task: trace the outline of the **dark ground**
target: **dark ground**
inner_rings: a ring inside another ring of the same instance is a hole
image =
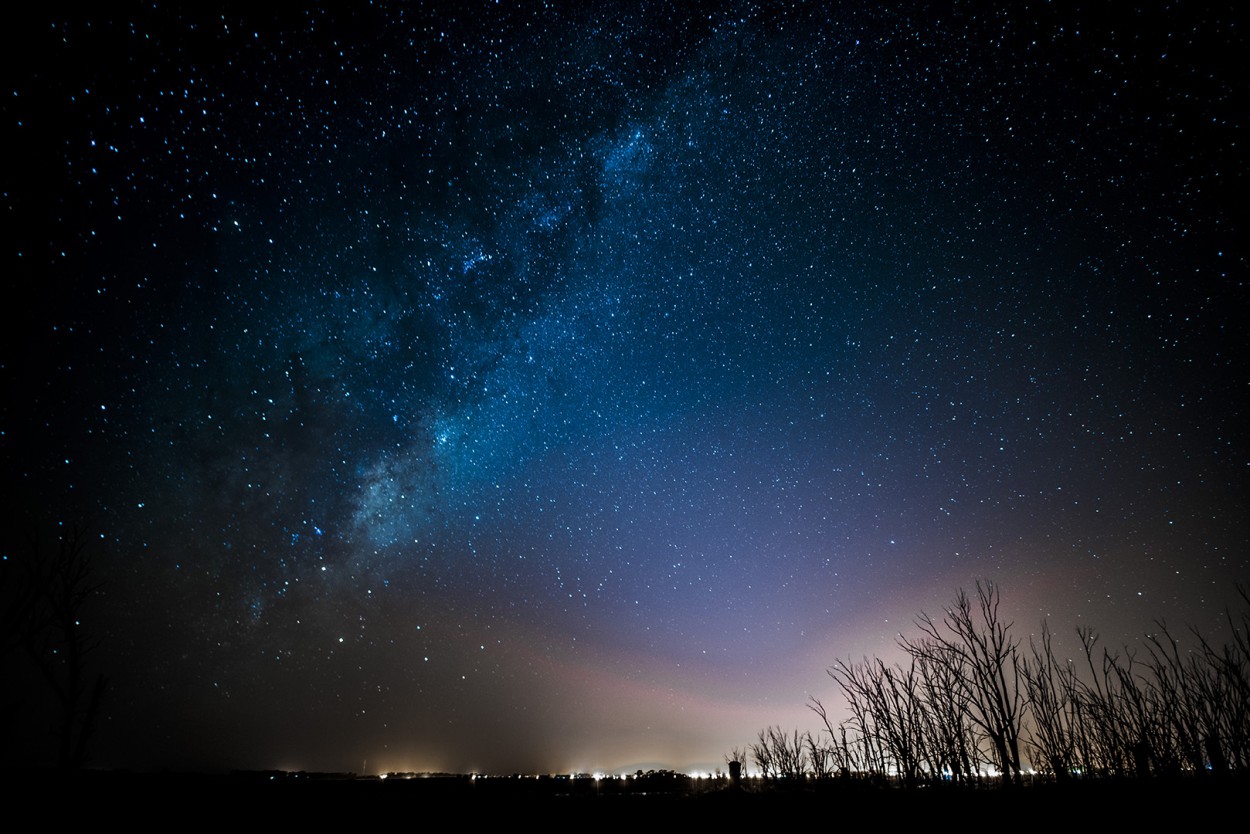
[[[853,782],[791,788],[732,788],[704,781],[702,789],[638,791],[612,780],[423,778],[378,780],[326,775],[260,773],[222,775],[91,772],[67,778],[52,774],[9,775],[9,816],[25,806],[39,819],[54,819],[66,825],[90,825],[104,822],[170,825],[217,823],[387,825],[521,823],[528,820],[603,825],[679,820],[703,824],[805,826],[821,820],[835,827],[856,822],[1042,828],[1177,824],[1242,824],[1249,781],[1243,779],[1189,778],[1038,784],[1014,789],[935,787],[905,790]]]

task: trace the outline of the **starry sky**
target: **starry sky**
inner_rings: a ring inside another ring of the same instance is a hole
[[[919,610],[935,611],[980,577],[998,582],[1018,636],[1091,624],[1114,643],[1143,633],[1157,617],[1210,629],[1249,572],[1245,229],[1234,208],[1246,195],[1245,19],[1197,4],[919,4],[893,12],[869,3],[425,3],[263,10],[260,4],[111,3],[87,12],[34,3],[4,25],[4,350],[0,434],[10,549],[29,525],[85,525],[100,589],[83,616],[101,642],[93,661],[113,678],[92,758],[100,766],[524,772],[714,768],[768,724],[816,728],[807,696],[836,700],[825,669],[838,658],[888,654]]]

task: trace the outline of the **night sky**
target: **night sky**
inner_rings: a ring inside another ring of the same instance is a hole
[[[1165,621],[1213,629],[1250,567],[1246,229],[1235,208],[1247,195],[1246,19],[1206,5],[1015,3],[1007,13],[976,2],[880,12],[875,4],[429,3],[266,11],[258,4],[107,3],[86,14],[35,3],[4,24],[4,394],[0,409],[8,554],[34,525],[85,525],[100,589],[83,617],[101,642],[92,662],[112,678],[92,756],[98,766],[527,772],[714,768],[768,724],[816,729],[807,696],[837,701],[825,669],[837,659],[891,654],[897,634],[981,577],[999,583],[1018,637],[1093,625],[1115,646]]]

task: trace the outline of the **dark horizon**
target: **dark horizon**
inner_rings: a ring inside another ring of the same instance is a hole
[[[5,565],[30,550],[28,531],[81,528],[99,586],[81,617],[97,648],[89,667],[110,677],[89,758],[99,768],[347,771],[590,772],[711,770],[765,727],[818,729],[807,698],[837,701],[827,668],[839,660],[900,659],[898,637],[980,580],[993,581],[1024,645],[1048,621],[1061,654],[1078,651],[1077,627],[1097,628],[1105,645],[1139,647],[1161,619],[1195,649],[1188,626],[1223,641],[1225,612],[1250,574],[1247,433],[1245,189],[1247,88],[1238,74],[1246,23],[1234,9],[1084,10],[1053,2],[890,11],[872,7],[551,3],[541,7],[422,5],[201,9],[137,3],[80,11],[30,6],[6,25],[3,115],[11,162],[4,174],[6,304],[0,430],[6,485]],[[41,721],[18,723],[5,756],[23,763],[50,757]],[[7,675],[10,703],[40,703],[40,682]]]

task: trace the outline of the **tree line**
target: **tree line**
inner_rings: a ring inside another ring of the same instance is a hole
[[[1231,635],[1227,644],[1216,645],[1194,629],[1195,648],[1185,650],[1164,623],[1137,651],[1105,648],[1092,628],[1077,629],[1080,647],[1076,658],[1057,657],[1048,626],[1024,646],[1000,615],[1000,589],[991,582],[978,582],[972,595],[962,589],[940,619],[922,613],[916,620],[918,635],[898,638],[905,660],[891,665],[877,658],[835,663],[828,671],[846,705],[847,717],[836,722],[823,702],[813,697],[809,705],[825,726],[817,733],[765,728],[746,749],[734,749],[726,760],[752,761],[761,777],[774,780],[852,776],[896,779],[909,786],[938,781],[971,783],[997,779],[1010,786],[1033,774],[1062,781],[1083,778],[1246,772],[1250,765],[1250,595],[1239,585],[1242,613],[1226,613]]]

